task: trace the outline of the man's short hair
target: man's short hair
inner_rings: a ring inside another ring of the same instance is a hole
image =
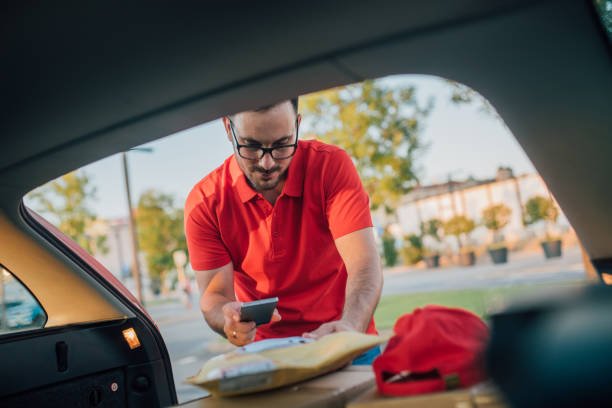
[[[247,111],[258,112],[264,112],[269,110],[283,103],[287,102],[287,100],[283,100],[275,103],[263,106],[260,107],[255,109],[249,110]],[[296,115],[298,114],[298,111],[299,97],[294,97],[296,98],[292,98],[289,100],[291,103],[293,108]],[[232,120],[235,116],[235,114],[229,116]]]

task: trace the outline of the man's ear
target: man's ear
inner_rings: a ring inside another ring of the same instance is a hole
[[[298,113],[297,116],[298,127],[301,123],[302,115]]]
[[[233,136],[232,135],[230,125],[230,120],[228,116],[226,116],[222,118],[223,125],[226,132],[226,136],[229,142],[232,143]]]

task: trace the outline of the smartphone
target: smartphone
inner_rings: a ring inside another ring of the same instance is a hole
[[[258,327],[259,326],[270,322],[274,309],[278,302],[278,298],[271,298],[263,299],[251,302],[246,302],[241,304],[241,309],[240,318],[241,322],[254,321]]]

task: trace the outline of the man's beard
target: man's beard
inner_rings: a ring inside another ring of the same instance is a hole
[[[277,176],[276,179],[272,178],[268,180],[254,179],[248,178],[253,188],[257,191],[262,191],[271,190],[277,187],[281,180],[283,180],[286,176],[287,171],[285,169],[285,172]],[[278,173],[281,169],[281,166],[276,166],[268,170],[260,167],[255,167],[251,169],[252,176]]]

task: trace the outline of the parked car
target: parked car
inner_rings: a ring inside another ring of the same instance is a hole
[[[5,309],[0,306],[0,333],[4,330],[12,330],[31,327],[34,328],[38,328],[43,327],[45,320],[45,315],[41,307],[37,304],[32,302],[16,301],[11,301],[4,304]],[[6,318],[4,315],[4,310],[6,311]],[[4,322],[6,322],[6,327],[4,326]]]
[[[196,5],[122,3],[120,8],[105,2],[91,3],[23,2],[2,6],[2,111],[0,147],[0,263],[21,281],[38,300],[47,317],[44,327],[0,334],[0,406],[166,406],[178,403],[167,349],[157,327],[133,295],[97,261],[56,228],[24,206],[22,197],[37,186],[89,163],[224,115],[310,92],[392,74],[415,73],[435,75],[464,83],[484,95],[495,107],[539,171],[574,228],[599,273],[612,273],[612,197],[609,180],[612,168],[610,96],[612,92],[612,64],[610,42],[593,2],[573,0],[543,1],[510,0],[505,2],[436,0],[425,2],[388,1],[312,2],[255,2],[240,4],[200,2]]]

